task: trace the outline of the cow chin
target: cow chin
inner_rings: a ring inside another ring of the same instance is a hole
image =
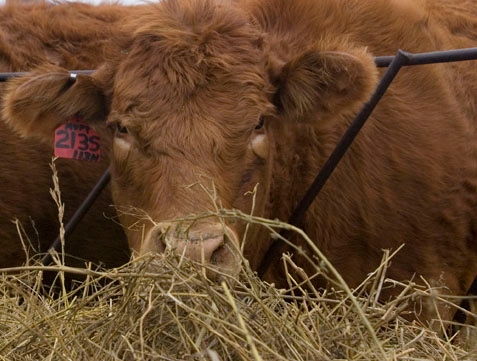
[[[209,279],[216,281],[222,280],[228,276],[237,276],[240,270],[242,257],[240,253],[239,239],[235,231],[231,228],[221,223],[212,223],[192,224],[186,225],[182,223],[169,222],[157,224],[149,231],[141,248],[140,254],[153,253],[168,253],[186,257],[205,266],[206,270],[206,274]]]

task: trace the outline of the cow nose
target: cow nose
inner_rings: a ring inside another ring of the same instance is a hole
[[[181,225],[172,223],[160,223],[153,227],[150,231],[141,253],[153,252],[162,253],[167,250],[186,257],[194,261],[210,265],[224,273],[234,275],[238,273],[240,267],[241,261],[238,238],[235,231],[229,227],[219,223],[185,227]]]

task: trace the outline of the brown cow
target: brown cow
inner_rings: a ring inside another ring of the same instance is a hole
[[[374,89],[378,75],[372,56],[393,54],[399,48],[419,52],[476,46],[477,8],[466,0],[431,1],[351,0],[345,3],[334,0],[249,0],[237,1],[202,0],[165,0],[145,8],[141,17],[125,25],[132,35],[116,42],[124,50],[91,76],[78,76],[74,83],[62,67],[44,67],[10,84],[5,101],[5,118],[10,126],[25,136],[37,136],[49,143],[56,127],[75,114],[99,128],[108,127],[114,134],[111,157],[113,200],[123,211],[120,216],[131,247],[136,253],[161,252],[169,247],[196,259],[202,259],[227,272],[235,273],[240,266],[237,250],[241,248],[253,268],[258,268],[272,241],[263,227],[250,227],[244,240],[244,223],[208,218],[188,223],[187,216],[220,207],[286,220],[348,125]],[[354,288],[380,263],[383,249],[403,248],[392,261],[388,276],[398,280],[417,279],[421,276],[444,293],[466,295],[477,275],[477,209],[476,112],[477,62],[407,68],[401,72],[307,214],[303,228]],[[310,273],[316,270],[303,255],[295,254],[295,262]],[[280,282],[281,273],[274,268],[266,275],[269,280]],[[310,255],[309,246],[298,238],[294,242]],[[453,311],[441,309],[443,319],[451,318]],[[144,213],[154,222],[138,219]],[[170,222],[183,217],[182,223]]]
[[[27,71],[38,65],[46,62],[72,69],[91,69],[97,67],[109,52],[109,47],[115,44],[108,40],[120,37],[117,24],[132,10],[117,6],[105,6],[95,7],[79,4],[55,6],[43,4],[29,6],[13,5],[0,7],[0,71]],[[24,139],[13,132],[4,122],[0,122],[0,160],[3,165],[0,177],[2,192],[0,199],[0,267],[19,266],[25,259],[25,253],[13,219],[19,219],[29,239],[23,236],[31,256],[38,252],[45,252],[59,233],[58,210],[49,193],[49,189],[53,187],[50,165],[53,153],[52,144]],[[104,216],[115,217],[110,192],[104,192],[98,202],[66,243],[66,252],[73,257],[67,264],[80,265],[86,260],[110,266],[119,265],[129,260],[129,249],[122,229]],[[66,205],[65,221],[67,221],[91,189],[108,164],[106,151],[106,156],[101,163],[89,163],[78,161],[57,161],[63,201]],[[0,83],[0,95],[5,91],[5,83]],[[42,96],[43,89],[36,96]]]

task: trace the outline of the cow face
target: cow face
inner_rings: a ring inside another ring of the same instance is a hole
[[[235,8],[206,1],[162,1],[134,25],[135,31],[124,52],[91,76],[80,75],[73,82],[65,70],[49,67],[41,69],[24,78],[12,82],[5,100],[5,117],[14,128],[25,135],[50,136],[58,124],[76,114],[99,128],[109,129],[113,197],[132,249],[137,253],[162,252],[169,247],[194,259],[204,261],[227,273],[234,273],[239,269],[241,249],[256,268],[269,245],[269,237],[257,229],[248,229],[245,241],[245,224],[214,216],[190,217],[190,215],[216,214],[219,208],[234,209],[267,217],[275,217],[268,201],[281,195],[271,194],[273,182],[285,182],[276,171],[280,152],[293,152],[294,143],[286,150],[284,141],[299,123],[330,122],[356,110],[368,96],[375,80],[374,61],[361,49],[332,47],[326,51],[326,44],[313,44],[299,54],[276,53],[273,42],[247,14]]]

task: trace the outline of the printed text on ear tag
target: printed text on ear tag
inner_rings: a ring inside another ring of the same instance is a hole
[[[100,138],[94,130],[86,124],[82,122],[80,118],[75,117],[59,127],[55,130],[54,151],[55,156],[65,158],[94,161],[100,161]]]

